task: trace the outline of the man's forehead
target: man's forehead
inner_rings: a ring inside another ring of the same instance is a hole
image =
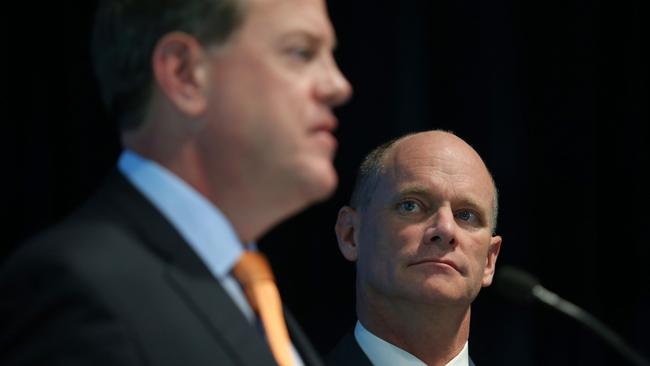
[[[328,16],[326,6],[324,0],[248,0],[248,4],[247,21],[263,24],[272,24],[276,26],[282,25],[282,29],[302,28],[307,31],[334,38],[334,31]]]
[[[397,148],[387,154],[383,167],[378,177],[378,187],[382,187],[384,191],[388,190],[396,194],[404,194],[409,193],[413,194],[430,195],[444,186],[443,182],[457,195],[480,196],[489,200],[494,196],[492,180],[482,161],[475,161],[462,158],[442,158],[434,154],[427,154],[427,149],[420,149],[420,153],[401,153],[409,147],[401,151]]]

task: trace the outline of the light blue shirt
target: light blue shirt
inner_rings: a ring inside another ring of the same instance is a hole
[[[427,366],[424,362],[408,352],[387,342],[368,331],[359,321],[357,321],[354,333],[355,338],[361,348],[374,366]],[[467,341],[460,353],[449,362],[446,366],[469,366],[468,343]]]
[[[255,322],[256,317],[236,279],[230,273],[245,249],[234,229],[224,214],[191,186],[168,170],[155,162],[147,159],[130,150],[123,150],[118,162],[118,168],[133,185],[149,200],[180,234],[226,291],[245,316],[251,323]],[[292,346],[296,365],[301,366],[303,362],[294,347]],[[249,249],[256,250],[255,243],[246,244]]]
[[[249,321],[254,322],[255,316],[238,283],[230,272],[244,251],[244,247],[240,241],[234,229],[222,212],[212,204],[186,182],[155,162],[144,158],[131,150],[125,150],[121,155],[118,162],[118,168],[126,177],[169,221],[185,240],[227,292]]]

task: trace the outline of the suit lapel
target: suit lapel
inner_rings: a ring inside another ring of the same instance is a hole
[[[297,322],[285,307],[284,313],[287,326],[292,342],[298,351],[306,366],[322,366],[324,365],[320,357],[309,341]]]
[[[369,359],[359,345],[356,340],[353,332],[349,332],[344,336],[332,351],[327,355],[327,366],[373,366]]]
[[[172,226],[149,201],[144,198],[120,173],[115,172],[108,181],[99,197],[103,197],[105,201],[99,204],[106,206],[105,214],[113,216],[135,232],[160,258],[168,264],[167,279],[170,285],[184,300],[190,309],[206,322],[206,326],[210,327],[215,337],[229,350],[233,357],[245,365],[276,365],[275,361],[266,343],[253,326],[248,322],[239,309],[200,259]]]
[[[188,303],[189,307],[196,311],[201,317],[206,319],[206,323],[211,327],[216,338],[229,349],[231,354],[244,365],[274,365],[275,361],[264,340],[256,330],[245,318],[227,294],[213,278],[196,278],[174,267],[170,267],[168,273],[170,282]]]

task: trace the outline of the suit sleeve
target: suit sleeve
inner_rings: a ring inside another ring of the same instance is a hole
[[[33,250],[26,255],[11,259],[0,268],[0,365],[23,365],[144,365],[135,345],[129,338],[128,329],[108,309],[96,295],[99,289],[93,289],[68,261],[57,256],[40,253],[36,255]]]

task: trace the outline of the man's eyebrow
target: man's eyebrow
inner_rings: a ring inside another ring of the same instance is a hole
[[[394,196],[395,198],[399,198],[410,195],[429,197],[435,196],[430,190],[424,186],[416,185],[405,187],[397,191]],[[473,209],[484,215],[488,215],[489,213],[488,208],[483,207],[475,197],[469,196],[465,196],[452,200],[456,205],[468,207]]]
[[[458,205],[468,207],[476,210],[483,214],[488,214],[486,213],[484,208],[480,205],[478,201],[472,197],[464,197],[458,200]]]
[[[294,29],[289,31],[280,38],[283,40],[298,38],[303,38],[307,39],[310,43],[315,44],[327,44],[327,36],[320,33],[312,30],[307,27],[306,28]],[[331,41],[331,50],[334,51],[338,46],[338,40],[334,34]]]
[[[423,186],[417,185],[413,185],[415,186],[408,186],[398,190],[395,195],[397,197],[401,197],[409,195],[427,196],[431,196],[432,195],[430,191],[430,190]]]

